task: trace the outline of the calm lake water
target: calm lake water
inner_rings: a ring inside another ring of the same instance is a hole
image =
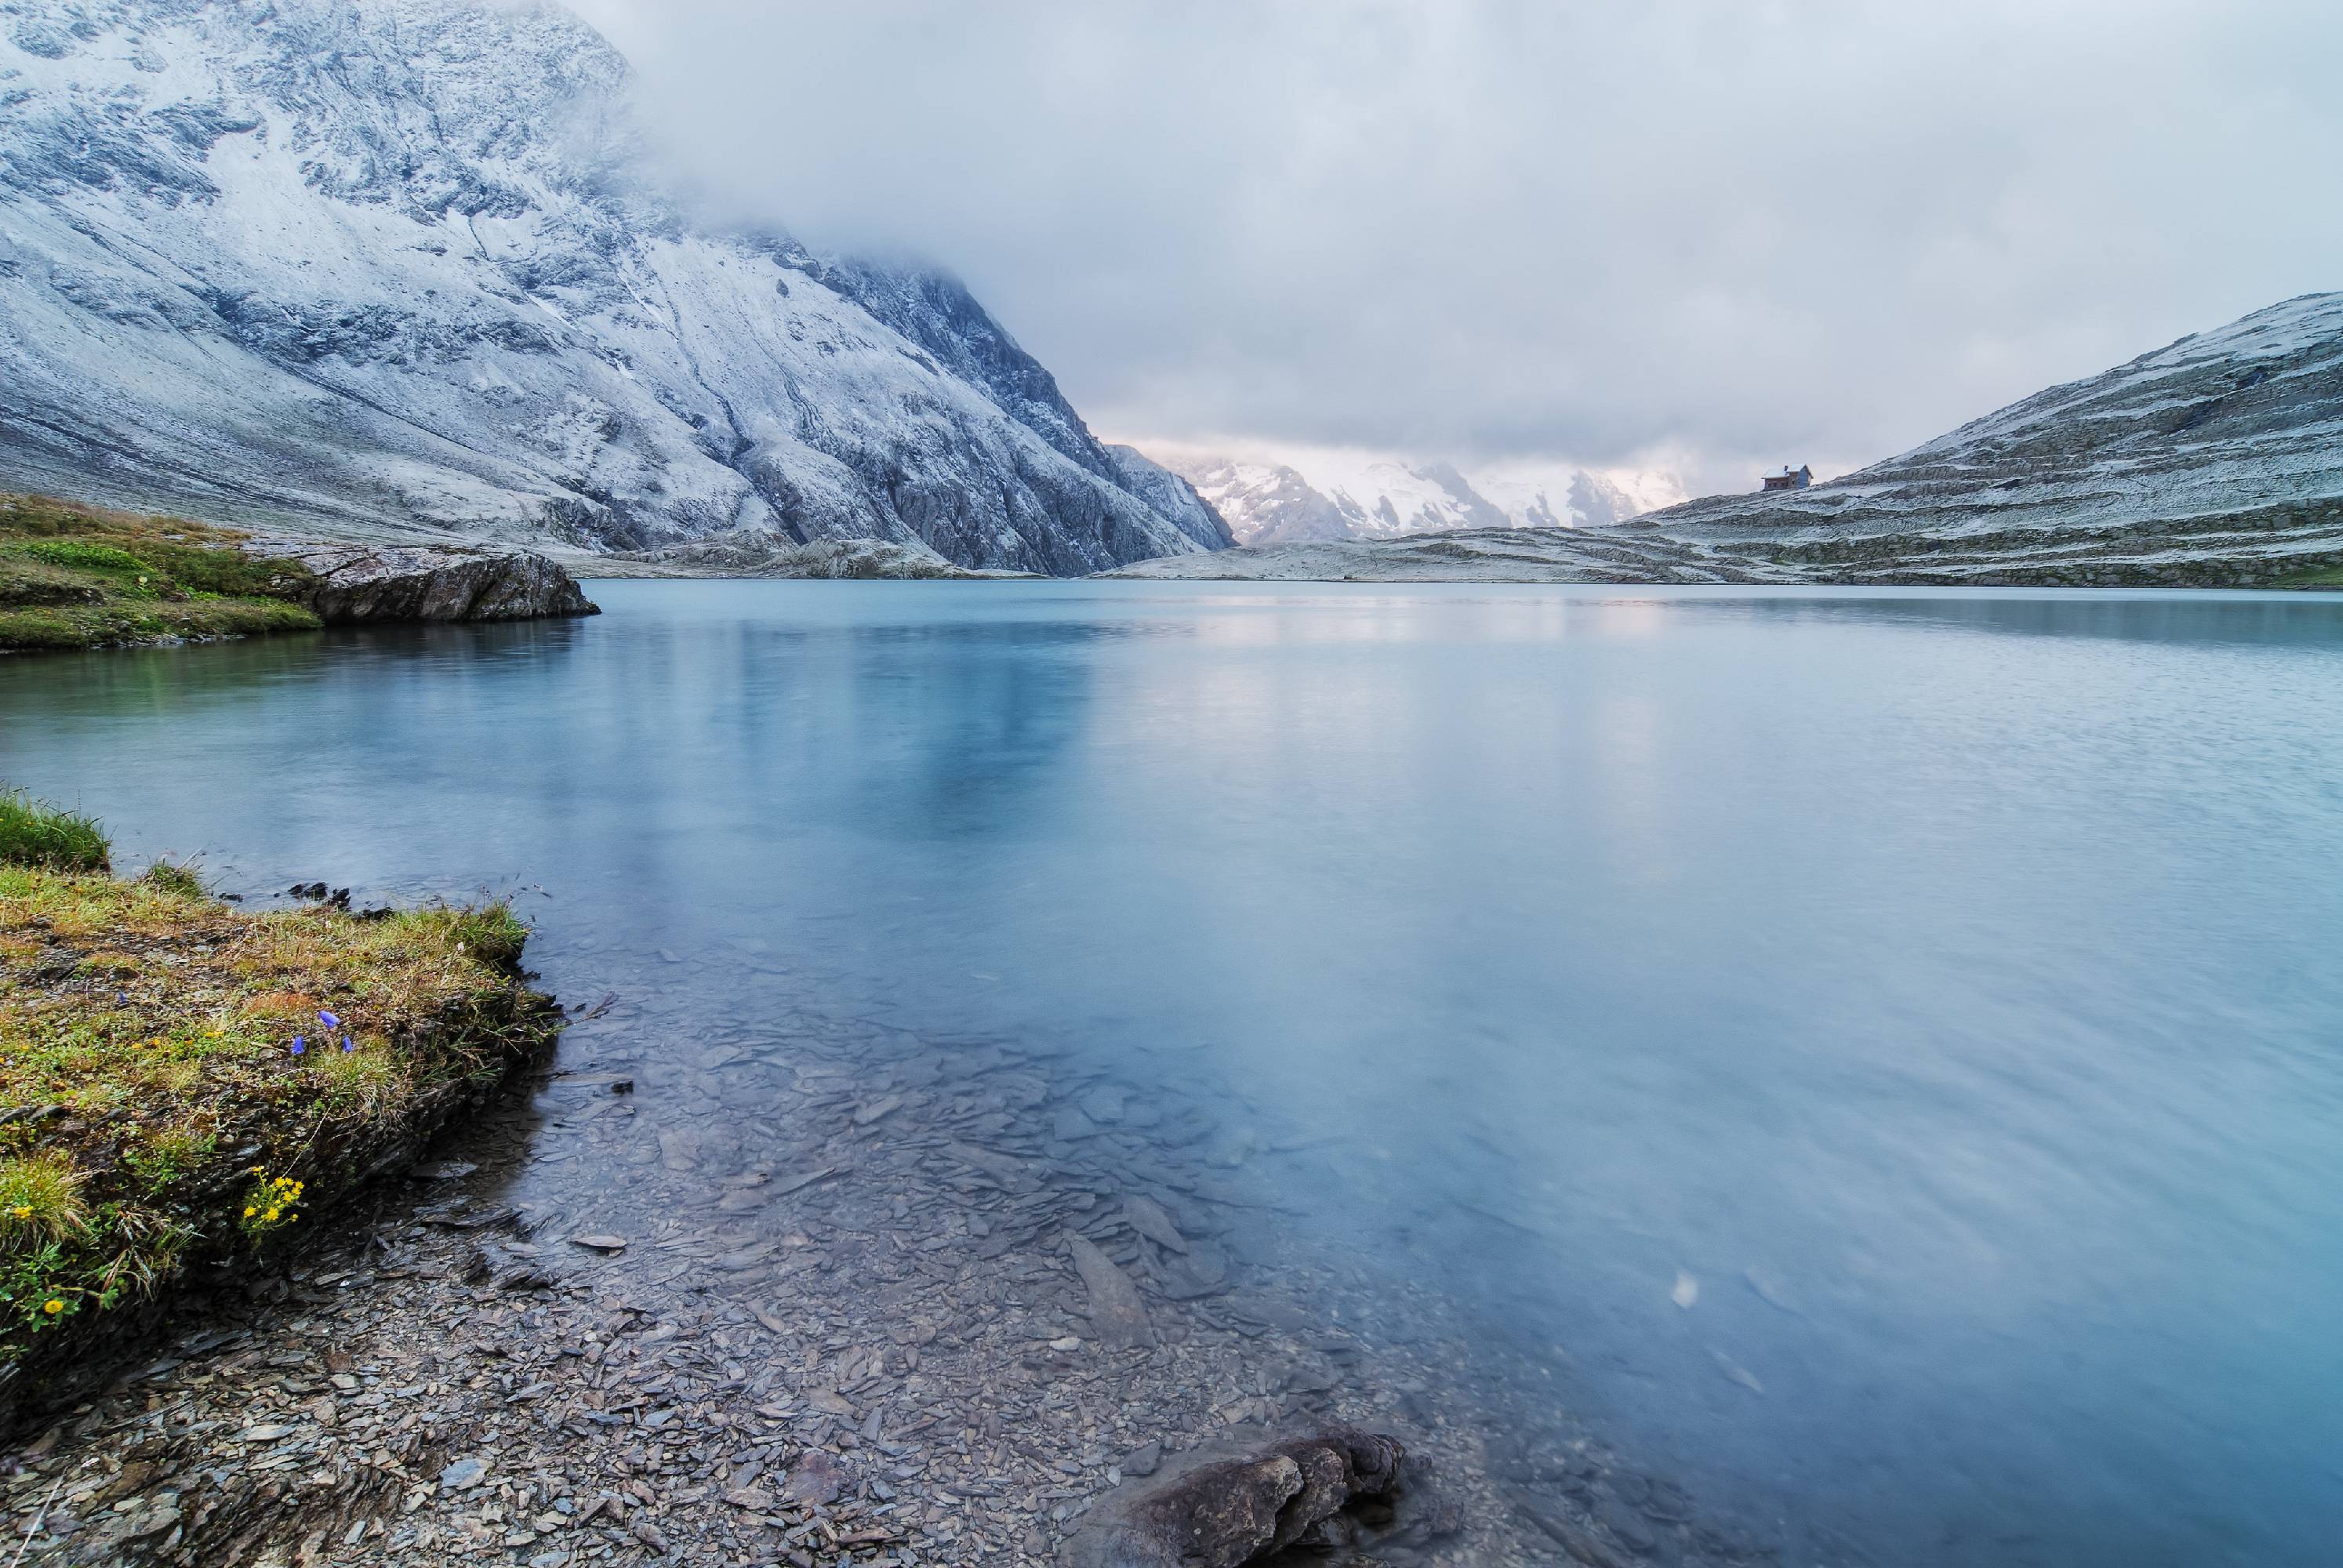
[[[2334,596],[1969,594],[1286,585],[597,583],[606,616],[579,623],[343,633],[211,648],[0,662],[0,776],[103,815],[130,862],[200,849],[217,884],[257,892],[315,878],[375,893],[518,890],[539,932],[530,958],[564,997],[645,996],[662,1031],[755,1016],[766,986],[808,982],[908,1030],[1023,1038],[1163,1073],[1190,1060],[1239,1085],[1262,1151],[1308,1143],[1343,1172],[1334,1188],[1289,1192],[1295,1246],[1350,1249],[1370,1279],[1436,1281],[1503,1342],[1552,1368],[1555,1398],[1722,1514],[1771,1523],[1794,1563],[1845,1555],[1894,1564],[2326,1565],[2343,1558],[2343,607]],[[790,980],[709,957],[779,956]]]

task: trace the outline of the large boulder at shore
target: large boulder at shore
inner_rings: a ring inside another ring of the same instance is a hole
[[[1215,1448],[1188,1454],[1149,1480],[1125,1485],[1101,1501],[1061,1551],[1062,1568],[1239,1568],[1302,1541],[1348,1505],[1391,1495],[1400,1485],[1404,1450],[1395,1438],[1337,1428],[1281,1440],[1262,1437],[1255,1445]]]
[[[257,538],[244,547],[254,554],[297,562],[315,576],[303,593],[304,602],[328,625],[404,621],[484,621],[590,615],[599,612],[567,569],[533,552],[432,546],[397,546]]]

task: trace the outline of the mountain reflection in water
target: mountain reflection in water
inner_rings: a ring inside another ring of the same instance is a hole
[[[522,890],[546,980],[564,994],[657,995],[662,1029],[755,1015],[764,986],[820,984],[906,1030],[1030,1039],[1146,1077],[1194,1059],[1237,1087],[1248,1133],[1215,1153],[1234,1170],[1307,1145],[1341,1180],[1282,1192],[1296,1246],[1347,1250],[1363,1280],[1436,1282],[1504,1345],[1551,1367],[1554,1397],[1718,1511],[1774,1523],[1801,1561],[1844,1553],[1894,1563],[2323,1564],[2343,1524],[2343,602],[2329,596],[1861,592],[1282,585],[628,583],[593,585],[608,614],[591,622],[350,632],[227,646],[0,662],[0,773],[107,818],[128,860],[200,850],[219,884],[264,891],[317,877],[379,895]],[[788,980],[725,958],[746,952],[785,960]]]

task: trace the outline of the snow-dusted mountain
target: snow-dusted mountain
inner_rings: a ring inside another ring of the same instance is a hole
[[[1072,574],[1231,542],[1217,516],[1182,482],[1096,440],[1049,376],[951,277],[817,255],[782,234],[745,235],[700,223],[666,194],[629,126],[625,62],[583,23],[552,6],[429,0],[13,0],[0,5],[0,487],[344,537],[443,532],[603,551],[870,538],[965,566]]]
[[[1478,528],[1603,527],[1683,499],[1682,489],[1666,475],[1631,473],[1603,474],[1567,466],[1513,466],[1482,469],[1469,477],[1452,463],[1411,461],[1385,455],[1338,449],[1307,449],[1247,457],[1167,444],[1154,449],[1159,463],[1192,483],[1243,545],[1377,538]]]
[[[1135,568],[1131,575],[1216,578],[1704,582],[2265,586],[2343,585],[2343,292],[2289,299],[2091,377],[2046,389],[1901,455],[1808,489],[1711,497],[1667,508],[1606,532],[1476,528],[1425,538],[1297,543],[1222,553],[1208,562],[1163,561]]]

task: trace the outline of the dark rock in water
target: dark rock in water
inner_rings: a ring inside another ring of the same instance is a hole
[[[1595,1536],[1550,1504],[1525,1502],[1521,1505],[1527,1517],[1565,1550],[1572,1560],[1586,1568],[1628,1568],[1624,1559]]]
[[[1334,1429],[1242,1449],[1200,1451],[1183,1457],[1156,1478],[1126,1485],[1103,1498],[1061,1553],[1064,1568],[1239,1568],[1301,1541],[1350,1503],[1389,1496],[1398,1487],[1404,1450],[1392,1436]]]
[[[1155,1336],[1136,1285],[1098,1246],[1078,1234],[1069,1233],[1067,1239],[1076,1267],[1090,1295],[1092,1327],[1101,1343],[1111,1348],[1148,1347],[1155,1344]]]
[[[568,570],[535,553],[441,547],[378,546],[293,541],[262,538],[246,547],[252,554],[299,562],[318,579],[307,594],[307,606],[330,625],[407,621],[489,621],[598,614]]]
[[[1190,1248],[1169,1212],[1152,1199],[1141,1194],[1128,1194],[1123,1199],[1123,1214],[1135,1231],[1174,1253],[1186,1253]]]

